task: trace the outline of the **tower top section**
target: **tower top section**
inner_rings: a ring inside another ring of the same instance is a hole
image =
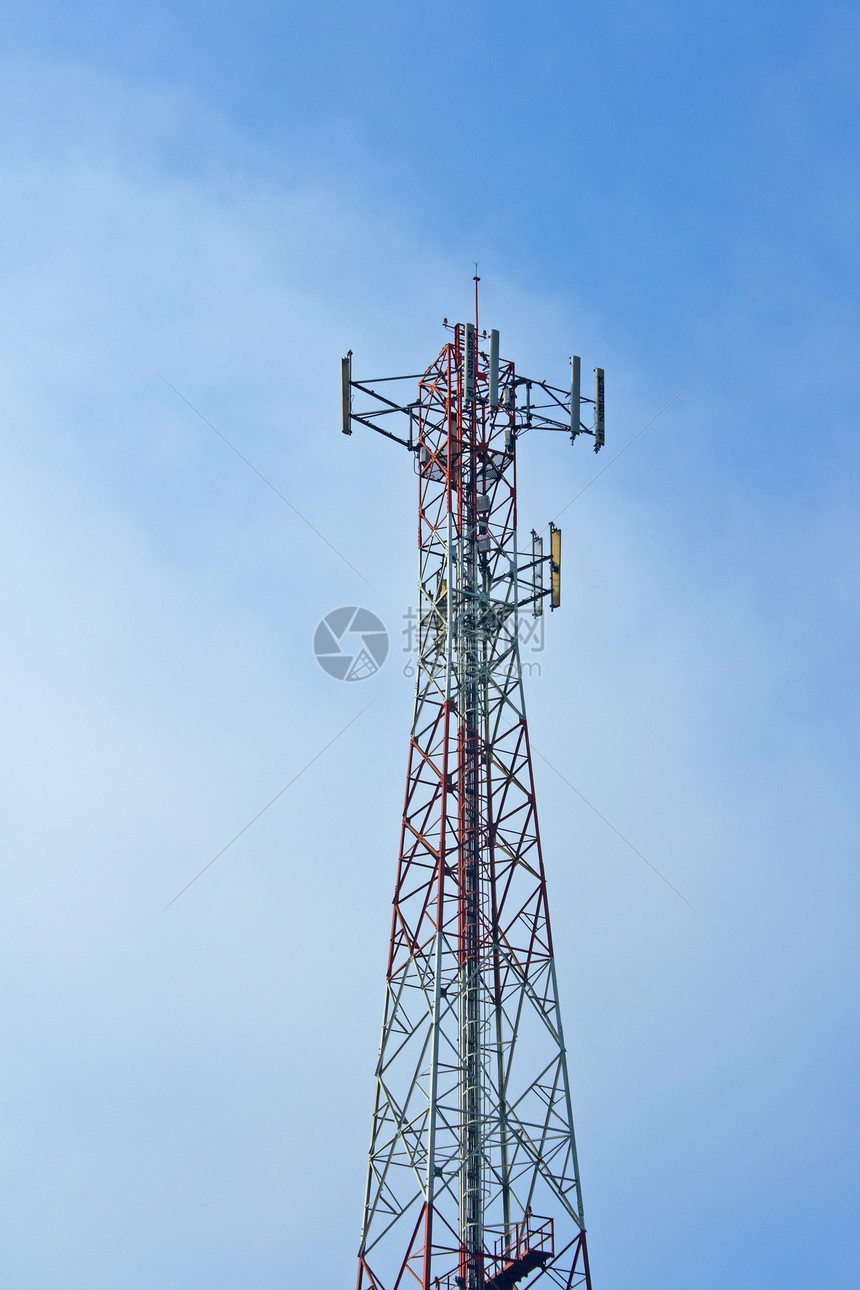
[[[444,318],[443,325],[452,335],[434,364],[424,373],[378,378],[354,377],[352,350],[342,360],[342,433],[351,436],[354,424],[361,424],[417,453],[420,447],[414,416],[421,401],[420,388],[416,394],[413,382],[426,382],[442,360],[452,365],[456,378],[449,393],[450,410],[460,424],[464,415],[491,414],[501,407],[509,413],[512,433],[517,439],[531,429],[567,433],[572,443],[580,435],[591,436],[596,453],[605,443],[604,369],[594,368],[594,398],[581,394],[581,357],[570,356],[570,383],[564,388],[516,372],[514,363],[500,359],[499,330],[479,330],[477,322],[451,324]]]

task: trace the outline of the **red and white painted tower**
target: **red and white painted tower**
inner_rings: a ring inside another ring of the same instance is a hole
[[[549,554],[536,534],[523,554],[517,546],[517,441],[525,429],[540,428],[592,435],[596,452],[603,444],[603,371],[596,368],[593,428],[581,423],[580,359],[572,358],[570,387],[563,389],[526,378],[499,357],[498,332],[480,332],[476,321],[451,327],[451,339],[421,377],[353,380],[351,353],[343,362],[343,430],[359,422],[401,443],[413,454],[419,487],[419,597],[417,682],[388,962],[357,1280],[357,1290],[495,1290],[537,1284],[591,1288],[583,1208],[518,647],[520,614],[560,603],[560,533],[552,528]],[[404,415],[409,424],[402,436],[389,427]],[[413,397],[398,402],[401,378]]]

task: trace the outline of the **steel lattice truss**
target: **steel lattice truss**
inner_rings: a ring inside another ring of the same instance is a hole
[[[384,395],[382,415],[396,409],[410,416],[408,446],[415,454],[419,480],[419,661],[392,926],[357,1284],[358,1290],[499,1290],[515,1284],[590,1288],[583,1211],[519,657],[518,622],[521,607],[543,596],[541,561],[520,559],[516,536],[516,436],[540,414],[530,399],[521,407],[514,364],[480,353],[477,324],[453,328],[453,340],[420,379],[417,401],[403,406]],[[367,383],[354,382],[345,375],[345,416],[378,427],[377,412],[352,412],[352,388],[379,398]],[[549,396],[569,415],[561,390]],[[574,430],[581,431],[577,391]]]

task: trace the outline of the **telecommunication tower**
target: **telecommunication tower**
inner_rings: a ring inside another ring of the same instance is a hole
[[[477,275],[474,322],[448,326],[451,338],[423,375],[354,380],[351,351],[342,361],[343,433],[360,423],[400,443],[411,453],[418,478],[419,586],[417,679],[386,983],[356,1290],[499,1290],[528,1286],[591,1287],[565,1046],[559,1004],[519,654],[519,615],[560,605],[560,531],[551,525],[548,554],[535,531],[525,553],[517,545],[517,443],[524,431],[540,428],[593,437],[596,452],[604,443],[603,370],[595,369],[593,428],[581,423],[580,358],[572,357],[570,385],[564,389],[522,376],[499,356],[499,332],[479,332]]]

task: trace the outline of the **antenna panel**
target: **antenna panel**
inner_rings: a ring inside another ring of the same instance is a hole
[[[499,406],[499,330],[490,330],[489,357],[489,406],[494,409]]]
[[[536,531],[532,529],[533,561],[533,614],[535,618],[543,615],[543,539]]]
[[[594,430],[595,442],[595,452],[599,450],[605,443],[604,387],[604,369],[595,367],[595,426]]]
[[[580,431],[581,376],[581,360],[579,356],[571,356],[571,392],[570,425],[571,441]]]
[[[349,351],[347,356],[342,359],[342,433],[346,435],[352,435],[351,422],[351,365],[352,351]]]
[[[551,558],[550,564],[551,576],[551,596],[550,601],[552,609],[560,607],[561,599],[561,531],[551,523],[550,528]]]
[[[473,323],[466,323],[465,327],[463,367],[464,391],[464,399],[469,400],[474,397],[475,389],[475,329]]]

